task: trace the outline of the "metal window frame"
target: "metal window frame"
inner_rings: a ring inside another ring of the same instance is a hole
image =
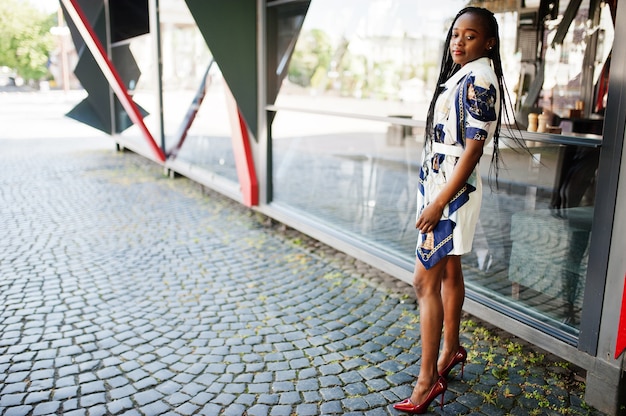
[[[610,70],[610,78],[603,134],[603,141],[598,168],[596,198],[590,247],[588,269],[585,289],[579,341],[579,349],[593,356],[598,355],[600,339],[609,335],[601,332],[602,320],[610,321],[614,333],[617,328],[617,322],[612,314],[602,312],[611,310],[615,305],[608,305],[604,296],[623,292],[622,283],[608,278],[609,264],[619,260],[610,256],[612,247],[615,256],[623,257],[618,250],[626,244],[625,235],[612,235],[615,216],[622,214],[615,211],[619,186],[619,178],[624,148],[624,133],[626,129],[626,26],[617,22],[626,22],[626,3],[618,2],[617,6],[615,31]],[[607,349],[605,344],[603,350]]]

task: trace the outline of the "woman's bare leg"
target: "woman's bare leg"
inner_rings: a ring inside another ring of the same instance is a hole
[[[420,405],[425,399],[431,388],[438,378],[437,364],[444,316],[444,309],[441,294],[441,288],[448,258],[444,258],[427,271],[420,262],[416,261],[413,283],[418,301],[420,317],[420,327],[422,351],[420,371],[416,385],[411,396],[411,403]]]
[[[448,256],[448,261],[446,265],[442,283],[442,298],[444,314],[443,339],[443,345],[438,364],[438,371],[443,370],[457,352],[460,345],[459,335],[462,310],[465,296],[465,291],[464,280],[462,272],[460,256]]]

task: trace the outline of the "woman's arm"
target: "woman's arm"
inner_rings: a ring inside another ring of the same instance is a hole
[[[464,151],[453,170],[451,177],[435,199],[427,206],[423,210],[416,223],[416,227],[423,233],[427,233],[432,231],[440,220],[445,207],[459,191],[463,188],[479,161],[483,153],[484,140],[479,140],[467,139]]]

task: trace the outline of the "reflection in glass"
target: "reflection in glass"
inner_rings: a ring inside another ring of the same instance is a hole
[[[281,106],[301,108],[324,108],[330,111],[339,111],[374,115],[413,114],[425,114],[431,97],[438,73],[443,39],[447,28],[445,22],[451,18],[440,10],[460,10],[465,2],[458,0],[447,0],[438,8],[433,8],[429,3],[412,0],[372,1],[354,0],[313,0],[308,11],[290,63],[288,73],[275,104]]]
[[[164,90],[164,108],[168,122],[163,123],[170,128],[166,132],[166,138],[168,153],[171,158],[188,163],[221,176],[234,182],[238,181],[232,145],[229,116],[225,103],[225,82],[217,64],[209,62],[201,75],[206,78],[197,82],[196,90],[188,89],[180,89]]]
[[[373,121],[354,120],[335,117],[327,117],[291,112],[279,112],[273,126],[273,168],[274,201],[287,204],[291,208],[315,217],[317,221],[322,219],[334,228],[339,227],[341,232],[362,240],[384,252],[404,259],[409,258],[416,240],[415,227],[416,193],[422,132],[409,127]]]
[[[503,148],[503,158],[507,167],[500,172],[498,189],[490,188],[489,179],[490,152],[488,147],[480,164],[485,188],[481,215],[472,252],[464,257],[463,266],[468,287],[486,297],[512,305],[520,313],[538,315],[545,322],[571,335],[576,335],[581,311],[593,207],[594,181],[598,150],[591,148],[544,144],[533,148],[533,156],[517,149]],[[386,123],[283,111],[277,114],[273,127],[274,201],[307,216],[363,243],[394,256],[406,264],[412,264],[417,236],[415,228],[415,203],[422,136],[422,129]]]
[[[225,102],[224,80],[218,66],[212,60],[211,54],[186,5],[183,0],[170,0],[162,3],[161,21],[163,102],[163,121],[166,150],[170,156],[219,175],[232,181],[238,181],[232,148],[230,125]]]
[[[466,278],[482,290],[487,289],[483,294],[494,299],[501,295],[513,301],[513,306],[574,337],[579,327],[587,265],[588,248],[593,212],[595,181],[599,150],[591,147],[541,144],[531,149],[533,156],[505,148],[502,155],[507,167],[499,179],[500,191],[484,194],[479,227],[474,243],[473,253],[465,258]],[[483,169],[489,162],[483,157],[481,165]]]
[[[561,127],[564,133],[585,133],[602,134],[603,115],[608,83],[608,64],[614,36],[614,2],[584,1],[554,2],[550,8],[528,7],[520,9],[520,75],[517,83],[519,119],[524,126],[529,112],[543,113],[549,116],[548,124]]]
[[[336,3],[329,0],[312,0],[288,72],[275,103],[276,116],[272,124],[273,186],[274,202],[309,216],[368,247],[376,247],[406,265],[414,263],[416,184],[423,132],[417,128],[401,125],[396,118],[383,122],[385,116],[424,119],[438,70],[445,33],[452,18],[467,2],[445,1],[449,7],[430,8],[423,2],[409,0],[365,1]],[[529,142],[530,153],[502,145],[503,167],[500,172],[498,189],[491,187],[489,171],[491,156],[489,143],[480,165],[484,186],[483,204],[473,250],[463,261],[469,297],[505,306],[508,312],[575,345],[578,336],[593,212],[598,151],[595,147],[553,144],[538,136],[536,142]],[[602,133],[590,112],[601,93],[600,82],[608,79],[607,67],[612,41],[612,11],[600,1],[593,11],[585,0],[575,11],[569,2],[524,2],[497,1],[488,3],[500,23],[504,71],[522,128],[529,110],[554,114],[552,125],[569,118],[574,127],[563,132]],[[569,109],[581,101],[585,116],[573,121]],[[581,67],[590,61],[593,72],[582,74]],[[378,117],[364,122],[363,116]]]
[[[127,86],[129,94],[142,113],[147,114],[144,118],[144,122],[158,146],[160,145],[158,136],[159,126],[159,120],[157,106],[157,96],[158,86],[153,75],[152,56],[153,51],[150,34],[131,38],[120,45],[120,49],[127,48],[130,53],[124,59],[131,58],[138,67],[138,78],[130,81]],[[117,130],[125,129],[119,134],[125,139],[130,141],[141,149],[145,148],[145,154],[152,154],[149,145],[140,128],[131,121],[122,108],[118,106],[115,113]],[[118,47],[114,43],[113,52]],[[129,66],[129,61],[124,63]]]

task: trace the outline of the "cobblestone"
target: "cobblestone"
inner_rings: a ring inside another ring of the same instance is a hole
[[[2,174],[0,178],[1,217],[0,268],[0,416],[57,414],[76,415],[122,414],[127,415],[396,415],[390,404],[409,396],[419,368],[419,315],[411,287],[183,178],[172,179],[164,175],[161,167],[133,153],[116,153],[109,139],[86,129],[85,137],[0,137]],[[548,415],[570,406],[572,414],[601,415],[583,404],[584,380],[573,370],[539,364],[526,368],[507,361],[506,352],[482,338],[479,349],[472,348],[482,334],[473,336],[478,326],[464,326],[462,337],[471,355],[462,377],[454,370],[443,408],[430,406],[437,414],[527,414],[531,408]],[[61,109],[68,104],[55,96],[49,96]],[[495,352],[497,359],[487,362],[482,355]],[[0,110],[7,109],[6,97],[0,96]],[[508,372],[494,371],[509,364]],[[70,119],[57,125],[73,126]]]

